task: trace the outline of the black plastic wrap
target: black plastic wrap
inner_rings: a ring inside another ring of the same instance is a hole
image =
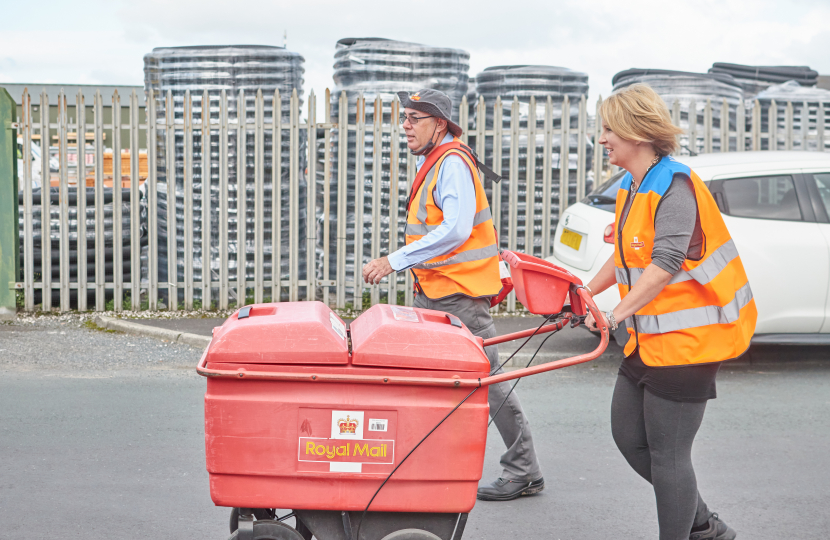
[[[102,204],[103,222],[103,240],[99,239],[96,230],[95,188],[85,187],[86,205],[85,217],[88,294],[88,306],[95,302],[95,270],[96,242],[103,241],[105,281],[110,283],[114,282],[114,213],[112,188],[104,188]],[[59,188],[53,187],[49,189],[50,214],[47,226],[50,249],[51,277],[53,284],[60,281],[60,250],[60,197]],[[68,189],[68,230],[69,282],[78,282],[78,189],[72,185]],[[122,266],[120,270],[123,282],[131,282],[131,255],[132,245],[130,189],[125,187],[122,191],[121,218]],[[36,273],[42,270],[44,231],[41,202],[42,190],[36,187],[32,192],[33,201],[32,212],[32,231],[33,255],[31,263]],[[139,249],[145,251],[148,244],[147,217],[147,205],[145,193],[142,187],[139,192]],[[19,215],[19,240],[21,268],[28,264],[25,255],[23,191],[18,193]],[[77,290],[70,290],[70,308],[77,309]],[[60,304],[60,291],[56,288],[52,292],[52,305]],[[42,302],[42,289],[35,289],[34,304]],[[114,291],[107,288],[105,300],[111,300]],[[35,281],[41,280],[36,274]]]
[[[808,66],[755,66],[716,62],[710,70],[710,73],[726,73],[736,77],[766,81],[778,81],[785,82],[789,80],[794,80],[803,86],[815,86],[819,73]]]

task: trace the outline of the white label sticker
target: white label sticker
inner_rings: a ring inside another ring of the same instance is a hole
[[[342,462],[330,462],[330,472],[360,473],[362,472],[362,463]]]
[[[386,432],[388,425],[388,419],[370,419],[368,425],[368,431]]]
[[[330,320],[332,328],[341,338],[345,340],[347,338],[346,327],[345,323],[340,320],[333,312],[330,312]]]
[[[395,320],[407,322],[419,323],[420,321],[417,314],[413,308],[406,307],[402,306],[392,306],[391,309]]]

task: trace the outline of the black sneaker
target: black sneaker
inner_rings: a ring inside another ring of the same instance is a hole
[[[479,500],[490,501],[508,501],[523,496],[535,495],[544,489],[544,479],[540,478],[531,482],[508,480],[503,478],[499,478],[487,486],[478,488],[477,497]]]
[[[737,535],[735,531],[719,519],[718,514],[714,513],[708,520],[708,527],[704,530],[690,533],[690,540],[734,540]]]

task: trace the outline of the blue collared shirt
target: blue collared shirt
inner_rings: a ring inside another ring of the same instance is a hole
[[[472,175],[468,166],[459,155],[449,155],[443,162],[440,168],[434,196],[436,203],[442,210],[443,220],[439,226],[420,239],[396,251],[388,256],[389,263],[394,270],[400,272],[444,254],[450,253],[468,240],[472,232],[476,206],[476,195]],[[416,166],[419,171],[425,161],[425,156],[419,156]],[[447,134],[440,144],[452,142],[452,135]]]

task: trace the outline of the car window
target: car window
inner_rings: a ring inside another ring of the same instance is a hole
[[[791,176],[769,176],[760,177],[724,180],[722,186],[722,190],[726,200],[727,214],[732,216],[765,219],[799,221],[803,219],[798,203],[794,183]]]
[[[617,193],[621,185],[622,179],[626,172],[623,170],[595,188],[582,202],[585,204],[613,212],[615,208]]]
[[[830,215],[830,173],[821,173],[812,175],[815,181],[821,200],[828,215]]]

